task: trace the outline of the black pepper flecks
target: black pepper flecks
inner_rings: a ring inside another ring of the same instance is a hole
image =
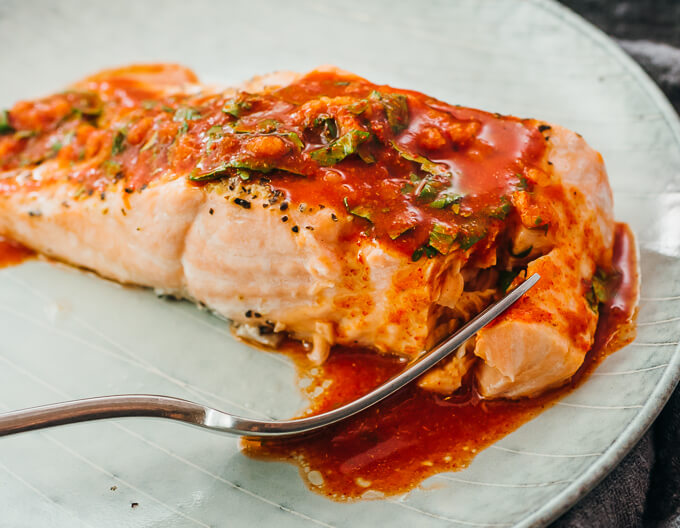
[[[252,310],[249,310],[245,312],[245,316],[248,318],[250,318],[254,315],[253,314]]]
[[[282,202],[279,207],[280,210],[283,211],[287,210],[289,206],[290,205],[286,202]]]
[[[287,222],[289,218],[287,218],[289,217],[285,215],[281,217],[281,221],[285,223],[286,222]]]
[[[338,217],[334,214],[336,213],[331,213],[331,217],[334,222],[337,222],[338,221]]]
[[[214,209],[212,208],[209,209],[209,214],[212,215],[214,214]]]
[[[298,233],[299,231],[299,227],[296,225],[297,226],[293,226],[291,229],[293,232]]]
[[[124,192],[128,194],[130,194],[134,192],[135,191],[131,188],[124,188]]]
[[[240,198],[234,198],[234,203],[246,209],[250,209],[252,204],[248,201]]]
[[[260,318],[263,316],[260,313],[256,312],[254,312],[253,315],[255,318]]]
[[[315,229],[311,226],[307,225],[306,227],[305,225],[305,229],[312,231]]]
[[[539,125],[538,128],[539,131],[542,132],[546,131],[551,129],[551,126],[547,125],[543,124],[545,125]]]

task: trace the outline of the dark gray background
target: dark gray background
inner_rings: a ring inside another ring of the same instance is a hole
[[[554,524],[553,528],[602,528],[656,527],[680,528],[680,390],[676,389],[675,393],[652,428],[619,466],[590,494]],[[559,0],[611,36],[651,75],[680,113],[680,0]]]

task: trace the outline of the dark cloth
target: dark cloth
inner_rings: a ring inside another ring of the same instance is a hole
[[[623,461],[589,494],[553,524],[551,528],[680,528],[680,389],[676,389],[671,399],[649,431]],[[667,95],[677,110],[680,111],[680,0],[560,0],[565,4],[615,38],[623,48],[642,65]]]

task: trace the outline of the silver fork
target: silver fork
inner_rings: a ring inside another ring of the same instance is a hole
[[[313,416],[288,420],[255,420],[234,415],[193,402],[177,398],[157,395],[121,395],[98,397],[57,403],[0,414],[0,436],[66,424],[110,418],[135,417],[150,417],[171,419],[219,432],[250,437],[273,437],[292,436],[321,428],[356,414],[386,398],[424,373],[453,352],[468,339],[511,306],[541,278],[538,274],[533,274],[521,284],[476,316],[455,333],[429,351],[423,353],[404,370],[365,395],[347,404],[333,410]]]

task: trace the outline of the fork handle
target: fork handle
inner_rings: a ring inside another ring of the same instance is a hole
[[[194,425],[205,426],[206,417],[209,413],[209,409],[198,404],[177,398],[153,395],[117,395],[91,398],[57,403],[0,414],[0,436],[66,424],[110,418],[131,417],[153,417],[171,419],[189,423]]]

